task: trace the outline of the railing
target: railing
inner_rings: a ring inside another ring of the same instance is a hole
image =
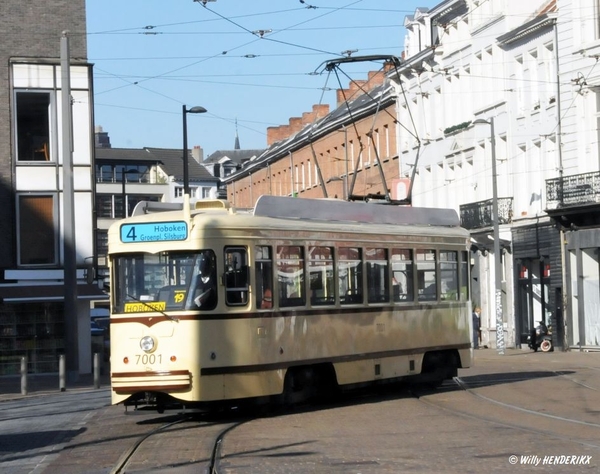
[[[555,178],[546,180],[546,191],[547,209],[556,209],[587,204],[600,202],[600,171],[585,173],[559,178]]]
[[[460,216],[461,226],[469,230],[489,227],[493,226],[493,217],[492,213],[493,205],[493,199],[465,204],[460,206]],[[513,198],[498,198],[498,212],[499,224],[508,224],[512,222],[513,210]]]

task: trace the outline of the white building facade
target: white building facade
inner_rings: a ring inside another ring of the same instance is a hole
[[[600,29],[597,1],[448,0],[429,10],[419,9],[405,20],[407,34],[403,66],[398,78],[398,132],[400,177],[413,178],[413,205],[457,208],[464,226],[472,231],[473,304],[482,308],[483,343],[494,347],[496,339],[495,265],[492,205],[494,179],[496,181],[501,255],[503,330],[507,347],[524,345],[529,331],[541,320],[553,326],[555,345],[565,348],[600,348],[600,302],[598,252],[600,241],[596,204],[600,195],[598,140],[600,65],[596,66],[600,52]],[[491,150],[493,125],[495,149]]]

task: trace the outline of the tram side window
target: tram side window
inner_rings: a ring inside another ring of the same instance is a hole
[[[333,305],[335,302],[335,293],[333,269],[333,249],[330,247],[310,247],[308,251],[309,255],[309,292],[311,305]]]
[[[195,309],[210,310],[215,308],[217,304],[217,283],[216,260],[213,250],[205,250],[199,252],[195,260],[192,276],[191,289],[186,306],[187,309]]]
[[[303,247],[299,246],[277,246],[277,275],[278,281],[279,303],[280,307],[302,306],[306,304],[304,285],[304,264]]]
[[[248,257],[246,248],[242,247],[226,247],[224,255],[225,261],[225,269],[224,280],[226,292],[226,303],[230,306],[238,306],[247,304],[248,300]]]
[[[464,301],[468,300],[470,296],[469,289],[469,255],[467,251],[461,251],[461,260],[459,265],[460,277],[460,300]]]
[[[413,268],[413,259],[412,250],[406,249],[392,249],[391,252],[392,272],[393,298],[394,302],[410,301],[414,301]]]
[[[382,248],[365,248],[368,295],[368,303],[389,302],[389,282],[388,267],[387,250]]]
[[[339,252],[338,265],[339,291],[341,304],[354,304],[363,302],[362,264],[361,248],[347,247],[340,247]]]
[[[255,251],[255,257],[256,299],[257,308],[262,309],[269,309],[273,307],[273,295],[272,266],[272,248],[269,246],[256,246]]]
[[[416,250],[416,264],[418,284],[418,297],[419,301],[432,301],[437,300],[437,288],[436,261],[435,250]]]
[[[441,300],[459,300],[458,285],[458,251],[440,251],[439,257],[440,263],[441,289]]]

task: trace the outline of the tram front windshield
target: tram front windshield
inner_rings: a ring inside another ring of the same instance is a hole
[[[156,254],[142,253],[122,254],[113,256],[112,283],[111,287],[114,293],[113,313],[133,313],[191,309],[207,310],[216,307],[216,273],[215,256],[213,250],[202,250],[194,252],[164,252]]]

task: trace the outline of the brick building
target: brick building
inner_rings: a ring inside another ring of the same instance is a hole
[[[384,195],[391,192],[391,184],[398,175],[399,168],[397,160],[395,104],[390,84],[384,82],[384,71],[369,73],[368,80],[352,82],[348,89],[337,90],[338,107],[332,113],[326,104],[313,105],[311,111],[289,119],[289,124],[267,129],[267,149],[263,154],[248,162],[236,173],[226,178],[228,200],[238,208],[253,207],[259,195],[284,195],[311,198],[329,197],[346,198],[350,195]]]

